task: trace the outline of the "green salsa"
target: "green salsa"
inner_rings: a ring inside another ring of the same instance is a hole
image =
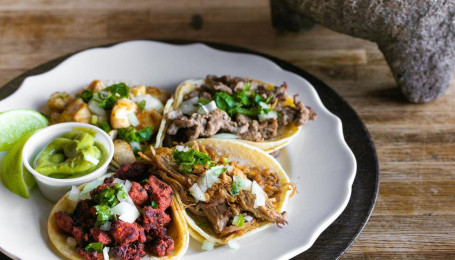
[[[45,176],[62,179],[65,178],[75,178],[80,177],[92,172],[101,166],[105,161],[108,156],[106,149],[102,144],[94,140],[96,134],[95,130],[75,128],[74,131],[68,132],[53,140],[36,155],[34,162],[35,170]]]

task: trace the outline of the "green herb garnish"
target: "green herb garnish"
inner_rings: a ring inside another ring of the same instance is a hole
[[[140,110],[143,110],[145,108],[146,102],[144,99],[143,101],[139,102],[138,106]]]
[[[175,161],[180,165],[179,169],[185,173],[191,173],[195,165],[208,165],[206,164],[212,165],[211,159],[209,155],[206,153],[200,152],[192,148],[189,148],[188,151],[180,151],[176,150],[172,151],[172,154]]]
[[[154,127],[150,126],[149,127],[141,129],[142,130],[137,130],[133,127],[126,128],[120,129],[118,131],[119,138],[125,140],[129,142],[137,142],[148,141],[152,135],[153,133],[153,128]]]
[[[105,89],[103,90],[108,91],[115,96],[121,98],[128,97],[129,93],[129,89],[127,85],[123,83],[118,83],[105,88]]]
[[[101,128],[103,131],[108,132],[112,129],[111,128],[108,122],[98,122],[98,124],[97,124],[99,128]]]
[[[239,214],[238,216],[234,217],[233,222],[232,220],[232,224],[239,227],[243,227],[245,222],[243,215]]]
[[[158,203],[155,201],[151,201],[151,206],[153,209],[157,209],[158,207]]]
[[[91,90],[87,89],[83,91],[80,96],[85,103],[88,103],[93,97],[93,92]]]
[[[102,252],[103,250],[103,243],[101,242],[94,242],[89,244],[85,247],[85,251],[90,252]]]
[[[237,181],[233,181],[232,183],[231,190],[230,190],[232,195],[234,196],[239,194],[240,189],[239,185],[240,186],[238,182]]]

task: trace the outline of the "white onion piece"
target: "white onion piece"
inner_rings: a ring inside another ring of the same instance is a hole
[[[203,243],[201,248],[204,250],[209,251],[213,249],[214,247],[214,243],[213,241],[205,240]]]
[[[269,105],[266,103],[262,101],[261,102],[260,100],[259,105],[262,109],[270,109]]]
[[[73,185],[70,192],[68,196],[68,199],[72,201],[77,201],[80,193],[79,187],[78,189],[75,185]]]
[[[200,105],[198,111],[199,114],[208,114],[212,112],[213,110],[217,109],[217,107],[215,101],[212,100],[211,102],[205,105]]]
[[[115,184],[116,183],[124,185],[125,183],[125,181],[121,179],[115,178],[114,179],[113,183]]]
[[[253,217],[248,215],[246,215],[245,214],[244,219],[246,222],[251,222],[253,219]]]
[[[225,139],[237,139],[241,138],[237,135],[229,133],[218,133],[220,134],[213,135],[212,138]]]
[[[139,125],[140,123],[137,117],[133,111],[131,114],[130,112],[127,116],[128,119],[131,125],[133,125],[135,127]]]
[[[126,193],[130,193],[129,192],[132,186],[132,183],[128,180],[126,180],[125,183],[125,189]]]
[[[108,247],[104,247],[103,250],[103,254],[104,260],[109,260],[110,258],[109,259],[109,255],[108,252],[109,254],[109,250],[110,248]]]
[[[178,145],[175,147],[175,150],[182,152],[186,152],[190,149],[189,148],[188,146]]]
[[[181,105],[182,113],[187,115],[191,115],[196,112],[198,111],[198,104],[199,98],[196,96],[183,102],[182,103]]]
[[[123,201],[122,201],[110,210],[111,214],[114,214],[119,215],[119,219],[125,222],[132,223],[140,216],[139,212],[135,206],[130,204],[130,203]]]
[[[263,121],[269,119],[277,119],[278,117],[277,112],[272,110],[267,113],[268,114],[260,113],[258,116],[259,121]]]
[[[104,231],[110,231],[111,227],[111,222],[107,221],[109,222],[107,222],[104,224],[100,226],[100,229]]]
[[[219,183],[220,181],[218,177],[225,170],[223,170],[225,167],[221,165],[222,166],[215,166],[209,169],[199,178],[197,183],[200,188],[202,192],[205,192],[206,190],[211,188],[214,183]],[[220,172],[221,169],[222,171]]]
[[[93,190],[100,185],[103,184],[103,181],[96,179],[91,182],[87,183],[83,190],[82,190],[80,194],[82,195],[83,194],[88,193]]]
[[[251,191],[252,187],[252,183],[249,179],[243,178],[236,176],[234,176],[233,179],[233,181],[239,183],[241,189],[244,190]]]
[[[93,164],[93,165],[97,165],[99,162],[99,160],[93,156],[89,154],[85,154],[84,156],[84,160],[85,160]]]
[[[254,202],[254,208],[256,208],[260,206],[264,206],[265,204],[265,197],[264,192],[257,182],[253,180],[252,184],[251,193],[256,195],[256,198]]]
[[[227,172],[230,173],[233,171],[234,167],[230,165],[226,165]]]
[[[239,246],[238,242],[231,240],[229,240],[227,244],[228,244],[229,248],[234,249],[238,249],[239,247]]]
[[[135,149],[141,151],[142,151],[140,144],[137,142],[130,142],[130,145],[134,152]]]
[[[108,133],[108,134],[112,140],[118,139],[117,138],[118,134],[118,130],[110,130]]]
[[[75,238],[73,237],[67,237],[66,244],[71,247],[75,247],[77,244],[77,242]]]
[[[144,110],[148,111],[152,111],[152,109],[155,109],[157,112],[162,113],[164,108],[162,102],[158,99],[149,94],[144,94],[146,95],[140,95],[136,97],[132,98],[132,101],[139,103],[143,101],[145,101],[145,103]]]
[[[193,196],[196,201],[196,204],[199,201],[206,201],[206,198],[204,193],[196,183],[189,189],[191,195]]]
[[[88,106],[90,111],[95,114],[101,116],[106,116],[106,111],[102,108],[101,108],[99,103],[93,99],[89,101]]]

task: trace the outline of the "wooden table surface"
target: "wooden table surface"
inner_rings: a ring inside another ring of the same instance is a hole
[[[408,104],[396,87],[391,73],[382,55],[374,43],[340,34],[322,27],[317,27],[303,34],[280,33],[272,28],[268,0],[245,1],[241,0],[175,0],[171,1],[147,0],[128,1],[114,0],[45,1],[1,0],[0,5],[0,86],[5,84],[25,71],[51,59],[89,47],[134,39],[178,39],[212,41],[236,45],[275,56],[291,63],[311,73],[329,85],[355,109],[369,130],[377,149],[381,174],[379,196],[372,217],[358,239],[342,259],[361,258],[455,259],[455,79],[444,97],[427,104]]]

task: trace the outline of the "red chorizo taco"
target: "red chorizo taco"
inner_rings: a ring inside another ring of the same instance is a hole
[[[287,93],[287,83],[277,86],[257,80],[245,78],[225,76],[220,77],[208,76],[204,79],[184,81],[177,89],[171,102],[166,105],[163,118],[166,122],[162,124],[157,137],[158,147],[163,139],[165,144],[170,146],[177,142],[185,142],[203,138],[218,138],[235,139],[272,153],[288,144],[306,122],[316,118],[316,113],[297,99],[297,95],[290,97]]]
[[[217,139],[202,139],[172,148],[161,147],[146,153],[145,158],[158,168],[157,173],[165,182],[172,186],[179,204],[183,210],[185,219],[188,224],[191,236],[209,246],[225,244],[229,242],[257,232],[275,224],[280,227],[287,224],[285,211],[283,211],[291,191],[295,191],[294,187],[279,163],[266,153],[258,148],[236,141]]]
[[[48,221],[48,231],[49,237],[58,252],[67,259],[136,259],[140,258],[151,259],[178,259],[185,253],[188,246],[189,236],[188,229],[181,210],[172,194],[172,189],[166,184],[152,175],[140,182],[128,181],[110,177],[102,181],[97,180],[77,188],[75,187],[56,203],[50,214]],[[127,166],[133,169],[144,169],[137,163]]]

